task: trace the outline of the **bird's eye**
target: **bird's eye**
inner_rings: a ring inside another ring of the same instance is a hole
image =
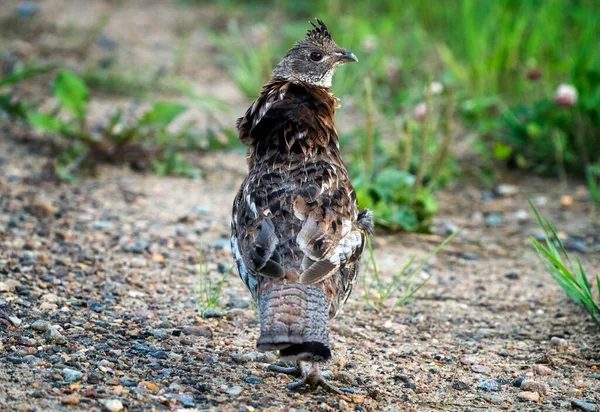
[[[311,60],[316,62],[321,60],[323,57],[321,53],[317,51],[315,51],[310,54],[310,56]]]

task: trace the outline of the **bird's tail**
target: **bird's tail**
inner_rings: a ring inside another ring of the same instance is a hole
[[[273,282],[263,290],[259,299],[260,325],[261,334],[256,347],[262,351],[279,350],[281,358],[289,360],[300,360],[323,361],[328,360],[331,356],[328,334],[329,313],[327,298],[323,290],[318,287],[283,281],[284,282]]]

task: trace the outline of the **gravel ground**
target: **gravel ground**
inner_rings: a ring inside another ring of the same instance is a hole
[[[431,279],[410,304],[396,309],[392,298],[374,308],[366,304],[367,287],[357,288],[344,312],[332,322],[333,359],[328,365],[333,383],[351,390],[341,397],[320,390],[291,392],[284,388],[291,378],[265,370],[276,359],[274,354],[255,353],[258,330],[256,315],[242,282],[230,272],[229,217],[232,199],[245,171],[243,153],[214,154],[198,160],[204,171],[203,179],[197,181],[141,175],[116,167],[100,168],[98,176],[70,184],[57,184],[43,175],[48,160],[43,147],[34,141],[24,145],[11,126],[0,129],[0,410],[47,411],[74,410],[173,410],[184,408],[203,410],[389,410],[432,411],[441,410],[600,410],[600,348],[598,327],[555,286],[531,249],[529,236],[540,234],[524,199],[527,193],[555,223],[573,256],[579,257],[590,274],[600,273],[600,230],[589,223],[589,196],[582,185],[562,191],[555,181],[509,176],[502,179],[506,185],[492,193],[470,183],[461,183],[440,193],[441,211],[434,224],[436,235],[376,233],[375,255],[385,283],[413,256],[426,257],[452,229],[463,228],[456,238],[423,269]],[[211,9],[183,13],[161,1],[144,8],[142,0],[131,0],[114,13],[105,31],[117,42],[120,59],[147,67],[173,64],[179,28],[198,21],[198,32],[190,36],[191,51],[182,64],[182,73],[197,84],[199,93],[210,92],[229,101],[236,108],[230,123],[248,104],[215,67],[202,57],[213,51],[200,23],[217,17]],[[88,29],[108,7],[108,1],[91,2],[93,13],[72,1],[40,0],[37,17],[52,22],[44,33],[32,32],[30,42],[8,38],[12,47],[26,54],[40,45],[44,52],[77,66],[82,60],[71,48],[61,46],[61,30]],[[218,309],[204,318],[199,313],[200,249],[212,281],[225,277]],[[100,116],[116,102],[111,96],[94,96],[92,111]],[[6,0],[0,18],[14,11],[21,2]],[[107,51],[94,44],[86,59],[99,59]],[[561,195],[569,195],[573,203],[561,207]],[[190,114],[202,124],[201,113]],[[153,35],[141,36],[151,26]]]

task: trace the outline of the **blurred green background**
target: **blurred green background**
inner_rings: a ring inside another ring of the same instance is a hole
[[[200,175],[185,157],[192,151],[240,149],[233,129],[234,119],[256,98],[278,60],[294,42],[303,38],[310,20],[317,16],[327,23],[336,43],[356,53],[360,62],[340,69],[333,80],[333,92],[341,98],[343,109],[338,112],[337,123],[342,145],[362,206],[373,208],[379,224],[394,229],[426,231],[437,210],[435,191],[464,177],[477,179],[484,185],[493,185],[498,173],[507,170],[558,178],[563,186],[576,179],[587,183],[592,201],[599,204],[600,145],[600,2],[592,0],[555,0],[369,1],[214,1],[174,0],[147,6],[171,17],[175,39],[173,66],[139,70],[123,54],[108,61],[84,57],[79,64],[67,64],[55,58],[24,59],[3,72],[1,103],[6,118],[19,119],[66,143],[57,161],[57,170],[63,178],[73,179],[81,165],[102,159],[124,160],[142,169],[149,163],[158,174]],[[196,65],[215,67],[220,80],[228,80],[241,94],[242,103],[216,96],[209,89],[197,94],[195,85],[212,82],[201,75],[186,75],[185,63],[189,56],[199,54],[193,43],[199,27],[212,48],[210,54],[198,59]],[[91,133],[87,108],[99,93],[118,95],[155,105],[123,127],[123,112],[107,114],[103,127]],[[60,72],[49,82],[60,105],[50,112],[39,109],[40,105],[21,101],[9,88],[44,71],[38,65],[52,61],[52,73]],[[111,49],[111,18],[133,2],[119,1],[106,6],[77,42],[83,56],[94,45]],[[31,36],[36,10],[28,16],[23,4],[36,8],[36,3],[13,2],[16,12],[3,16],[3,35],[15,38]],[[190,107],[202,111],[209,120],[225,116],[230,122],[217,121],[201,131],[191,123],[174,133],[169,125]],[[138,155],[146,161],[130,162]],[[64,36],[78,35],[74,28]]]

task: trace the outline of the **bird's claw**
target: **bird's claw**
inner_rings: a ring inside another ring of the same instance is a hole
[[[328,391],[340,395],[344,392],[326,380],[319,369],[318,364],[314,363],[310,366],[303,364],[299,361],[297,361],[297,365],[293,367],[284,367],[277,365],[270,365],[269,370],[276,372],[295,376],[301,378],[297,381],[289,384],[286,387],[290,390],[294,390],[306,385],[313,387],[321,386]]]

